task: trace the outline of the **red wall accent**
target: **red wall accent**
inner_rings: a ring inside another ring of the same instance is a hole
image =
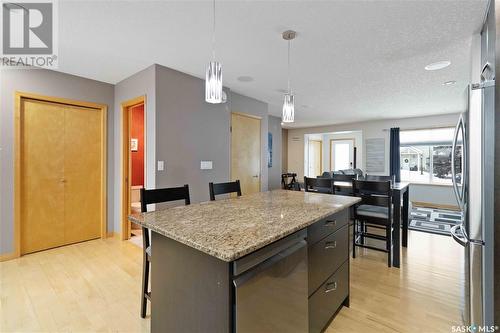
[[[131,125],[130,129],[131,133],[131,138],[135,138],[138,139],[138,151],[131,151],[131,160],[132,168],[131,173],[132,177],[132,181],[131,185],[136,186],[140,185],[144,186],[144,104],[130,108],[131,116]]]

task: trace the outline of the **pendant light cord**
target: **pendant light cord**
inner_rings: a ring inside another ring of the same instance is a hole
[[[215,36],[216,26],[216,16],[215,12],[216,8],[215,4],[215,0],[213,0],[213,26],[212,43],[212,57],[214,62],[215,60],[215,46],[216,40]]]
[[[290,77],[291,76],[290,73],[290,56],[291,40],[288,40],[288,94],[292,95],[291,94],[291,90]]]

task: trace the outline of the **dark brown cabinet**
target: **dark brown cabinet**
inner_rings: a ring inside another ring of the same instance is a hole
[[[312,333],[324,331],[324,329],[343,304],[348,304],[349,294],[349,210],[344,210],[319,221],[308,227],[308,279],[309,301],[308,307],[309,317],[309,332]]]

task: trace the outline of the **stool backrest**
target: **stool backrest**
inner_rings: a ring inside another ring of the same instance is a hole
[[[147,205],[152,204],[166,202],[181,200],[185,200],[185,205],[190,205],[189,187],[186,183],[186,185],[179,187],[165,188],[157,189],[153,189],[147,190],[143,188],[141,190],[141,212],[147,212]]]
[[[329,178],[314,178],[304,177],[304,188],[306,192],[321,192],[321,189],[323,189],[328,193],[333,194],[334,192],[333,179]]]
[[[391,181],[377,181],[357,180],[353,180],[353,195],[361,198],[362,200],[361,204],[371,205],[376,206],[381,206],[390,208],[392,203],[392,198]]]
[[[237,180],[233,182],[217,183],[210,182],[209,184],[209,188],[210,200],[213,201],[215,200],[215,196],[217,195],[233,193],[237,193],[238,197],[242,195],[241,191],[240,182],[241,181]]]

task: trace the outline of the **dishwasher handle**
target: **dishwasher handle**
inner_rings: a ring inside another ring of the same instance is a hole
[[[233,285],[237,288],[243,285],[244,283],[260,273],[260,272],[264,271],[273,265],[277,263],[296,252],[307,246],[306,240],[302,239],[293,245],[282,251],[270,258],[255,266],[237,278],[233,280]]]

